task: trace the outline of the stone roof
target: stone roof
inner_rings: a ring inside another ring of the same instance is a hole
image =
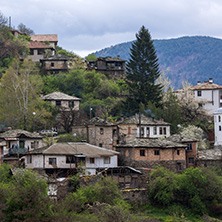
[[[115,151],[103,148],[86,143],[81,143],[69,142],[67,143],[56,143],[47,148],[43,148],[37,149],[34,150],[29,152],[29,154],[34,154],[61,155],[84,155],[87,157],[93,157],[91,158],[100,157],[117,155],[120,153]]]
[[[178,143],[174,142],[164,138],[165,139],[160,138],[156,139],[145,139],[137,138],[125,144],[119,144],[115,146],[118,147],[128,147],[135,148],[133,147],[144,148],[161,148],[165,149],[172,148],[185,148],[188,146]]]
[[[125,60],[121,59],[118,57],[117,58],[111,57],[99,57],[96,59],[98,60],[96,61],[101,60],[109,62],[125,62]]]
[[[42,42],[46,41],[53,42],[58,42],[58,38],[57,34],[43,34],[41,35],[31,35],[31,40],[34,41],[38,41]]]
[[[190,89],[193,90],[205,90],[212,89],[210,90],[215,89],[222,89],[222,86],[211,82],[206,81],[208,82],[206,82],[200,83],[194,86],[191,86]]]
[[[37,133],[32,133],[24,130],[18,129],[14,130],[9,130],[3,133],[0,133],[0,138],[18,138],[22,135],[23,135],[28,138],[37,138],[41,139],[43,137],[41,136]]]
[[[41,42],[35,41],[30,41],[29,44],[29,48],[32,49],[53,49],[53,47],[48,45]]]
[[[189,138],[180,134],[174,134],[167,138],[167,139],[172,141],[175,142],[179,142],[177,143],[184,142],[197,142],[200,140],[193,138]]]
[[[103,118],[97,117],[92,118],[91,120],[87,121],[87,124],[90,125],[97,125],[106,126],[104,125],[110,126],[115,124],[113,123],[109,120]]]
[[[162,126],[164,125],[168,126],[171,124],[166,122],[165,122],[162,120],[156,120],[152,118],[146,117],[145,115],[141,114],[141,125],[158,125]],[[118,124],[139,124],[140,122],[139,117],[140,119],[140,115],[139,114],[135,114],[135,115],[118,122]]]
[[[65,61],[72,60],[75,58],[70,56],[60,54],[56,54],[56,55],[48,57],[48,58],[41,59],[41,60],[46,61]]]
[[[197,154],[197,159],[202,160],[221,160],[222,162],[222,149],[218,149],[214,148],[215,149],[199,150]]]
[[[72,101],[80,100],[82,99],[72,96],[70,96],[64,93],[60,92],[56,92],[58,91],[51,93],[46,95],[41,98],[44,100],[50,100],[50,101],[54,100],[57,101],[55,100]]]

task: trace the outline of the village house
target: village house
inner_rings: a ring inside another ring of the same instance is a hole
[[[57,34],[40,34],[38,35],[31,35],[31,40],[34,41],[45,43],[47,43],[52,47],[55,49],[55,45],[56,46],[58,42],[58,38]]]
[[[60,54],[56,54],[56,55],[48,57],[42,58],[40,61],[42,65],[41,66],[43,74],[47,75],[48,74],[57,74],[60,72],[67,72],[71,69],[74,68],[75,62],[75,58],[68,56]]]
[[[4,158],[4,147],[6,146],[6,142],[5,141],[1,141],[0,144],[0,165],[3,164]]]
[[[204,81],[202,84],[199,80],[197,83],[198,84],[190,87],[189,87],[188,91],[198,102],[199,100],[199,105],[203,107],[208,113],[212,115],[218,108],[222,106],[222,86],[214,83],[212,78],[210,78],[209,81]],[[184,89],[180,89],[173,92],[177,95],[183,93],[184,93]]]
[[[98,172],[108,167],[117,167],[118,152],[106,149],[86,143],[69,143],[58,143],[54,144],[47,148],[42,148],[31,151],[25,156],[25,164],[26,168],[41,170],[44,170],[45,172],[50,174],[53,173],[65,172],[67,174],[76,173],[78,167],[82,167],[86,169],[87,174],[94,175]]]
[[[72,131],[75,135],[80,136],[90,144],[109,149],[113,149],[113,142],[115,139],[117,135],[117,125],[106,119],[101,118],[97,117],[93,118],[82,125],[76,125],[72,127]]]
[[[95,70],[95,71],[106,75],[111,78],[116,79],[121,79],[125,77],[125,60],[119,58],[121,57],[117,56],[117,58],[107,57],[98,57],[97,60],[93,61],[86,61],[87,65],[87,70]]]
[[[51,104],[57,107],[58,107],[59,110],[64,111],[70,111],[70,109],[72,110],[79,111],[79,103],[81,99],[73,96],[70,96],[64,93],[60,92],[55,92],[48,94],[42,97],[43,100],[51,102]]]
[[[197,160],[198,146],[198,142],[200,142],[196,139],[190,138],[185,137],[180,134],[175,134],[171,136],[168,139],[174,142],[183,144],[187,146],[186,149],[186,167],[195,167],[197,164]]]
[[[116,145],[116,151],[120,152],[119,157],[119,165],[131,166],[137,169],[142,168],[154,168],[157,166],[162,166],[167,168],[173,171],[180,171],[186,169],[186,145],[178,143],[176,143],[166,139],[147,139],[137,138],[131,141],[130,141],[125,144],[120,144]]]
[[[36,133],[32,133],[24,130],[16,129],[18,130],[9,130],[5,132],[0,134],[0,139],[1,143],[5,143],[3,151],[4,158],[4,162],[10,163],[13,164],[18,164],[18,159],[23,155],[30,150],[36,149],[40,147],[42,147],[42,139],[43,137]]]
[[[41,42],[35,41],[30,41],[29,44],[30,53],[28,57],[29,58],[33,61],[35,62],[39,62],[39,61],[47,56],[54,55],[55,53],[55,51],[53,47],[49,45],[45,44]]]
[[[215,141],[214,146],[216,147],[220,146],[221,148],[222,144],[222,107],[218,109],[214,112],[214,129]]]

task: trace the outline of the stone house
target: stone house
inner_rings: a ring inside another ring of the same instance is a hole
[[[120,79],[125,77],[125,60],[119,58],[121,57],[117,56],[117,58],[107,57],[98,57],[96,61],[86,61],[87,65],[87,70],[95,70],[95,71],[106,75],[114,79]]]
[[[191,86],[188,90],[195,99],[200,102],[200,106],[202,106],[209,114],[213,114],[216,110],[222,106],[222,86],[214,83],[212,78],[210,78],[209,81],[205,81],[202,83],[199,81],[198,80],[197,85]],[[177,95],[185,92],[183,89],[180,89],[173,92]]]
[[[57,74],[60,72],[67,72],[74,67],[75,63],[75,58],[69,56],[58,54],[55,55],[50,57],[42,58],[40,61],[42,65],[41,66],[43,74],[47,75],[48,74]]]
[[[117,167],[118,152],[106,149],[86,143],[56,143],[47,148],[42,148],[35,150],[29,152],[25,157],[25,164],[26,168],[41,170],[45,170],[46,173],[54,173],[60,171],[66,172],[66,174],[72,173],[77,171],[78,166],[82,166],[88,174],[94,175],[99,170],[104,169],[108,167]]]
[[[58,38],[57,34],[40,34],[38,35],[31,35],[31,40],[34,41],[45,43],[49,43],[49,45],[55,49],[55,45],[56,46],[58,42]]]
[[[43,100],[51,102],[51,104],[57,106],[59,110],[64,111],[69,111],[70,109],[72,110],[79,111],[79,103],[81,99],[73,96],[70,96],[64,93],[60,92],[54,92],[43,96],[42,97]]]
[[[116,140],[117,136],[117,126],[113,123],[108,120],[103,119],[98,117],[94,117],[83,125],[76,125],[72,127],[72,132],[76,135],[80,136],[89,143],[97,146],[102,147],[109,149],[113,149],[113,141]]]
[[[119,165],[130,166],[136,168],[153,168],[156,166],[162,166],[167,168],[173,171],[178,171],[185,170],[186,166],[186,147],[188,146],[178,143],[176,143],[166,139],[147,139],[137,138],[125,144],[120,144],[116,145],[116,149],[119,153]]]
[[[34,41],[30,41],[28,46],[30,50],[30,53],[28,57],[29,58],[33,61],[35,62],[39,62],[40,60],[44,58],[48,55],[54,55],[55,52],[53,47],[49,45],[45,44],[41,42]]]
[[[186,167],[195,167],[197,164],[197,160],[198,146],[198,142],[200,142],[196,139],[183,137],[183,136],[179,134],[175,134],[171,136],[170,135],[169,140],[170,140],[174,142],[180,143],[186,145]]]

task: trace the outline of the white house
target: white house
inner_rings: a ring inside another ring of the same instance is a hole
[[[197,83],[197,85],[191,86],[188,90],[192,92],[192,94],[197,101],[200,101],[200,105],[210,114],[213,114],[218,108],[222,107],[222,86],[214,83],[212,78],[211,77],[208,81],[204,81],[202,84],[199,80]],[[181,89],[175,91],[175,94],[183,93],[183,89]]]
[[[219,108],[214,114],[214,126],[215,140],[215,144],[213,145],[218,146],[222,145],[222,108]]]
[[[64,170],[68,171],[69,170],[76,169],[80,163],[84,165],[86,169],[86,172],[92,175],[96,174],[97,169],[104,169],[108,167],[117,167],[118,152],[110,150],[96,146],[86,143],[76,143],[70,142],[68,143],[58,143],[54,144],[47,148],[41,148],[30,152],[26,155],[25,160],[25,164],[26,168],[48,170],[46,169],[56,170],[61,169],[59,170]]]
[[[9,130],[5,132],[0,134],[0,141],[5,142],[4,151],[3,149],[4,155],[9,154],[23,154],[30,150],[40,148],[38,147],[42,147],[42,138],[44,138],[37,133],[32,133],[24,130],[18,129],[14,130]]]

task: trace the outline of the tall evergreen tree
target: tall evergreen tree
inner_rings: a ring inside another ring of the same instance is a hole
[[[128,105],[131,112],[135,112],[139,111],[139,104],[142,103],[146,106],[149,101],[153,103],[157,106],[159,106],[161,101],[162,93],[162,85],[155,82],[160,75],[158,60],[153,42],[150,34],[148,30],[143,25],[136,35],[136,41],[132,45],[130,57],[129,61],[127,64],[127,77],[129,85],[130,91],[130,96],[128,100]]]

